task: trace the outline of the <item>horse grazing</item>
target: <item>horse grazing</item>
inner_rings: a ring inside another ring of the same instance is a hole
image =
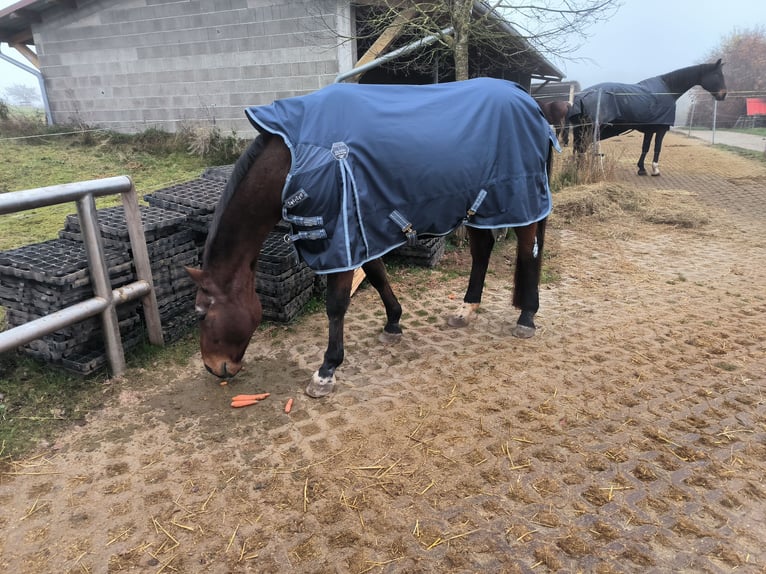
[[[716,100],[723,101],[727,93],[720,58],[715,64],[702,64],[683,68],[658,76],[646,79],[636,84],[602,83],[588,88],[575,96],[569,119],[573,126],[574,152],[583,153],[591,142],[612,137],[634,129],[644,134],[641,154],[637,163],[638,175],[647,175],[644,162],[654,136],[654,152],[652,164],[652,176],[660,176],[659,161],[663,138],[675,120],[675,105],[677,100],[692,87],[699,85],[712,94]]]
[[[548,122],[554,127],[559,142],[565,146],[569,144],[569,124],[568,116],[572,105],[566,100],[538,100],[541,109]]]
[[[382,300],[387,317],[380,339],[387,343],[401,338],[401,307],[388,280],[382,255],[423,235],[445,235],[464,223],[468,229],[472,266],[463,305],[447,324],[457,327],[468,325],[479,306],[494,239],[493,228],[514,227],[518,240],[513,304],[522,310],[512,334],[530,338],[535,332],[534,316],[539,306],[538,289],[547,216],[552,208],[549,181],[552,150],[558,143],[536,103],[518,84],[484,77],[462,82],[423,86],[333,84],[309,95],[279,100],[270,105],[247,108],[245,113],[260,134],[239,158],[214,213],[204,249],[201,269],[186,268],[198,287],[195,305],[200,320],[201,356],[208,371],[219,377],[231,377],[241,370],[244,353],[263,315],[255,287],[255,269],[263,243],[278,223],[291,225],[283,239],[293,242],[302,259],[319,274],[327,274],[326,312],[329,320],[329,339],[322,363],[305,390],[310,397],[322,397],[334,390],[336,370],[344,360],[343,331],[355,269],[361,266]]]

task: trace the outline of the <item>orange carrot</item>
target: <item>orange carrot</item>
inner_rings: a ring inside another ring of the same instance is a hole
[[[289,398],[285,406],[284,412],[286,413],[290,413],[293,403],[293,398]]]
[[[260,401],[256,400],[239,400],[237,401],[232,401],[231,403],[231,407],[236,408],[244,407],[256,404]]]
[[[249,400],[262,400],[270,396],[270,393],[261,393],[259,394],[243,394],[237,395],[232,398],[232,401]]]

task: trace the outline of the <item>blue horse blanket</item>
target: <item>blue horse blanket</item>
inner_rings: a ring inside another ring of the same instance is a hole
[[[660,77],[653,77],[634,84],[610,83],[601,83],[588,88],[576,96],[568,118],[588,117],[593,123],[597,120],[600,125],[611,124],[622,124],[639,125],[644,124],[673,125],[675,121],[675,106],[677,94],[672,94],[667,86]]]
[[[334,84],[308,95],[279,100],[269,105],[246,108],[246,115],[257,130],[281,136],[291,153],[292,163],[282,194],[284,220],[292,226],[290,236],[303,260],[319,274],[353,269],[423,235],[446,235],[462,223],[479,228],[518,227],[545,219],[552,207],[546,167],[551,145],[559,149],[556,138],[535,101],[517,84],[503,80],[480,78],[460,82],[422,86]]]

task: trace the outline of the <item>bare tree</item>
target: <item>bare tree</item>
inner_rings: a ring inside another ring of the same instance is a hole
[[[41,97],[37,88],[23,84],[13,84],[4,90],[5,96],[7,100],[15,105],[28,106],[41,106],[42,102]]]
[[[749,97],[766,98],[766,28],[757,25],[754,29],[735,30],[723,37],[720,44],[708,54],[704,62],[714,62],[720,57],[724,63],[724,72],[729,93],[725,101],[717,103],[716,124],[720,127],[733,127],[738,119],[746,116],[746,101]],[[698,87],[695,93],[695,101],[694,124],[712,126],[712,121],[714,102]]]
[[[450,68],[456,81],[484,74],[482,69],[470,69],[469,62],[482,61],[484,65],[501,69],[525,65],[524,53],[534,49],[549,58],[565,59],[580,46],[590,25],[609,18],[619,6],[618,0],[532,0],[523,4],[505,0],[478,2],[471,0],[418,1],[414,0],[367,0],[358,4],[357,33],[355,38],[361,47],[369,49],[369,59],[376,57],[398,45],[425,37],[438,37],[437,41],[427,50],[419,50],[401,58],[391,64],[421,73],[433,69],[435,62]],[[481,58],[471,58],[472,54],[478,54]]]

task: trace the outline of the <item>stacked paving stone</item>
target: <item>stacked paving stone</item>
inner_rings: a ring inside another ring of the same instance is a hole
[[[5,308],[9,328],[19,326],[94,296],[84,246],[80,242],[59,238],[6,251],[0,253],[0,304]],[[89,374],[105,365],[106,357],[101,317],[97,315],[28,343],[21,348],[22,353],[82,374]],[[129,254],[124,250],[105,246],[105,259],[112,287],[118,287],[133,281],[134,275]],[[117,307],[117,316],[124,347],[128,350],[141,340],[140,319],[137,302],[129,302]]]
[[[197,246],[194,231],[187,226],[187,216],[178,212],[151,206],[139,206],[165,343],[177,341],[197,319],[194,311],[195,285],[184,269],[185,266],[197,267],[199,263]],[[128,254],[132,262],[131,247],[124,209],[119,206],[98,210],[97,215],[98,226],[105,246],[117,249]],[[59,237],[82,242],[79,218],[76,214],[67,216],[65,228],[59,233]]]
[[[404,245],[390,252],[386,258],[402,263],[426,267],[434,267],[444,255],[446,244],[446,236],[438,236],[440,237],[418,238],[418,243],[414,246]]]
[[[204,244],[205,238],[217,204],[226,185],[225,181],[201,177],[199,178],[158,190],[143,197],[149,205],[185,214],[187,218],[187,226],[195,232],[195,239],[200,249]]]
[[[280,322],[288,322],[297,316],[314,294],[316,286],[320,281],[311,269],[300,259],[294,246],[284,241],[284,230],[270,232],[261,250],[256,270],[256,290],[262,305],[265,319]]]
[[[284,236],[290,229],[284,222],[280,222],[264,243],[257,266],[256,289],[262,304],[265,319],[281,322],[288,322],[295,318],[314,294],[321,294],[326,284],[321,277],[316,276],[300,259],[294,246],[284,241]],[[185,214],[190,227],[195,233],[195,239],[201,256],[213,214],[234,166],[230,165],[207,168],[200,178],[159,190],[143,196],[148,204]]]

